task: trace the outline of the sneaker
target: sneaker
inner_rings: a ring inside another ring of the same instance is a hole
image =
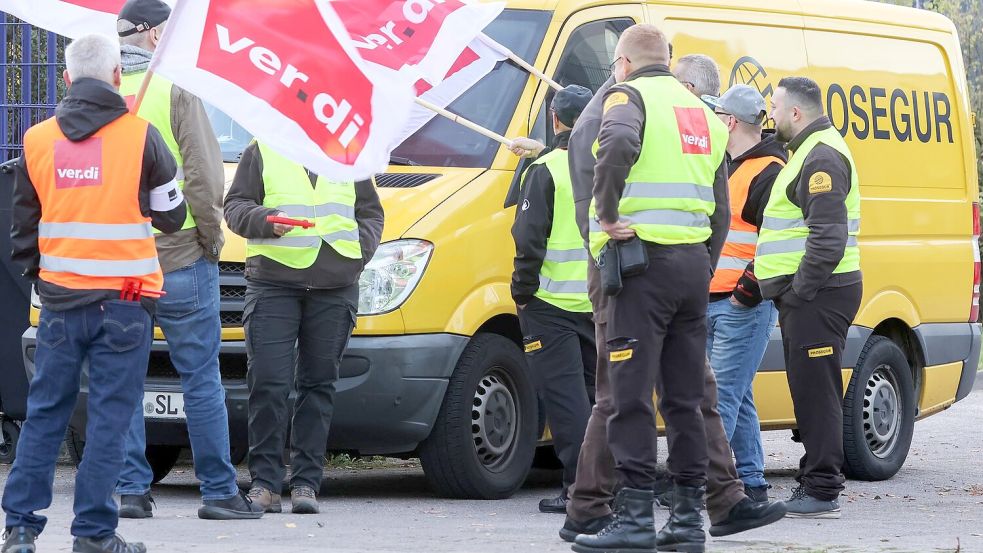
[[[315,514],[319,513],[319,507],[317,502],[315,490],[307,486],[299,486],[291,489],[292,514]]]
[[[140,495],[120,495],[119,517],[130,519],[141,519],[153,517],[153,510],[155,503],[150,492]]]
[[[199,519],[218,520],[257,519],[262,517],[264,513],[264,508],[258,504],[253,502],[249,496],[241,491],[231,498],[219,500],[203,500],[203,504],[198,511],[198,515]]]
[[[573,543],[578,535],[594,535],[613,521],[613,514],[608,515],[588,520],[584,522],[579,522],[567,516],[563,526],[559,532],[560,538],[567,542]]]
[[[147,549],[143,543],[134,542],[129,544],[122,539],[117,533],[107,538],[102,539],[75,537],[72,552],[75,553],[146,553]]]
[[[758,486],[749,486],[745,484],[745,495],[754,502],[759,503],[769,502],[768,491],[771,487],[770,485]]]
[[[539,502],[539,510],[541,513],[566,514],[566,507],[568,500],[567,496],[562,493],[557,497],[544,499]]]
[[[4,553],[36,553],[35,541],[38,534],[34,529],[23,526],[19,526],[6,529],[3,535],[4,542],[1,551]]]
[[[834,499],[829,501],[818,499],[808,494],[803,486],[799,485],[794,491],[789,501],[786,502],[787,512],[786,516],[790,518],[808,518],[839,519],[841,515],[840,508],[838,501]]]
[[[281,496],[263,487],[254,485],[249,491],[247,496],[253,505],[257,506],[267,513],[282,513]]]

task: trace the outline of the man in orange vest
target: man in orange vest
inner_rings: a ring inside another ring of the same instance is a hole
[[[36,512],[51,506],[54,471],[59,449],[78,397],[80,380],[87,395],[86,453],[76,475],[73,553],[140,553],[147,550],[141,543],[128,544],[116,534],[118,515],[112,493],[124,459],[124,437],[132,414],[141,400],[153,328],[151,316],[163,282],[152,227],[168,233],[180,230],[188,210],[175,177],[175,162],[158,130],[130,113],[117,91],[122,77],[118,43],[102,34],[80,37],[66,49],[65,81],[70,90],[56,109],[55,116],[29,129],[24,138],[24,153],[16,167],[12,231],[13,260],[25,267],[24,275],[35,282],[42,306],[37,332],[36,371],[30,387],[26,420],[23,426],[15,464],[6,483],[2,505],[7,517],[3,553],[34,553],[36,540],[47,520]],[[83,379],[83,362],[88,361],[87,379]]]
[[[737,83],[718,98],[707,96],[703,98],[727,126],[730,133],[727,148],[731,213],[730,229],[710,286],[710,302],[707,315],[707,356],[717,378],[719,414],[735,457],[738,474],[744,484],[746,495],[756,502],[768,501],[768,485],[764,478],[764,459],[759,422],[753,398],[752,384],[777,320],[777,311],[771,301],[763,301],[754,272],[753,263],[758,233],[772,186],[786,159],[784,148],[771,134],[762,135],[762,124],[766,117],[766,105],[763,97],[754,87]]]

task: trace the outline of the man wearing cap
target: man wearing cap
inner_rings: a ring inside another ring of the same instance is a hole
[[[578,458],[593,400],[596,357],[591,305],[587,292],[588,254],[576,224],[567,154],[567,145],[572,127],[592,96],[589,89],[576,85],[570,85],[556,93],[550,109],[554,135],[553,149],[536,160],[523,175],[512,233],[516,248],[511,290],[518,309],[526,353],[538,391],[543,399],[556,453],[563,466],[563,488],[559,497],[542,500],[539,505],[540,512],[566,513],[567,490],[574,480]]]
[[[224,241],[221,226],[224,179],[221,152],[200,99],[156,75],[150,81],[137,113],[159,129],[178,168],[177,180],[187,199],[187,211],[180,232],[155,237],[167,294],[159,302],[157,322],[166,337],[170,359],[181,378],[188,431],[203,500],[197,516],[208,519],[260,518],[264,512],[247,499],[236,486],[236,471],[230,461],[228,419],[218,361],[221,327],[219,308],[218,257]],[[128,0],[118,16],[123,69],[120,92],[132,106],[171,10],[168,5],[158,0]],[[116,490],[120,497],[120,517],[143,518],[154,515],[150,487],[153,474],[146,457],[146,442],[143,408],[135,410],[126,439],[127,456]]]
[[[720,97],[703,96],[729,130],[727,149],[731,211],[730,229],[710,285],[710,301],[707,314],[707,355],[717,379],[719,413],[736,460],[737,470],[748,496],[757,502],[768,501],[768,485],[764,478],[764,459],[759,422],[753,398],[752,384],[777,320],[777,312],[771,301],[763,300],[754,272],[755,246],[772,186],[786,159],[783,146],[774,139],[773,133],[762,135],[762,124],[766,117],[765,100],[757,90],[745,84],[736,84]]]

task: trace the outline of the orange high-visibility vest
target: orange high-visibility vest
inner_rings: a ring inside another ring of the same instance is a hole
[[[144,289],[160,290],[163,284],[163,277],[158,260],[150,219],[140,211],[139,192],[148,122],[127,113],[84,141],[72,142],[66,138],[53,117],[29,129],[23,139],[28,172],[41,203],[41,218],[39,226],[40,278],[49,283],[71,289],[86,290],[122,290],[125,278],[141,281]]]
[[[729,232],[713,277],[710,284],[710,293],[729,293],[733,291],[748,264],[754,259],[758,234],[756,226],[743,220],[741,215],[747,200],[752,181],[772,163],[776,162],[784,166],[784,162],[779,157],[768,156],[744,161],[730,177],[728,183],[730,196],[731,218]]]

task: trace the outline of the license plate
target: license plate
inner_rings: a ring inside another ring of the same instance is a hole
[[[177,419],[182,420],[186,418],[184,410],[184,404],[183,393],[172,392],[145,392],[143,403],[143,410],[145,418],[162,419]]]

